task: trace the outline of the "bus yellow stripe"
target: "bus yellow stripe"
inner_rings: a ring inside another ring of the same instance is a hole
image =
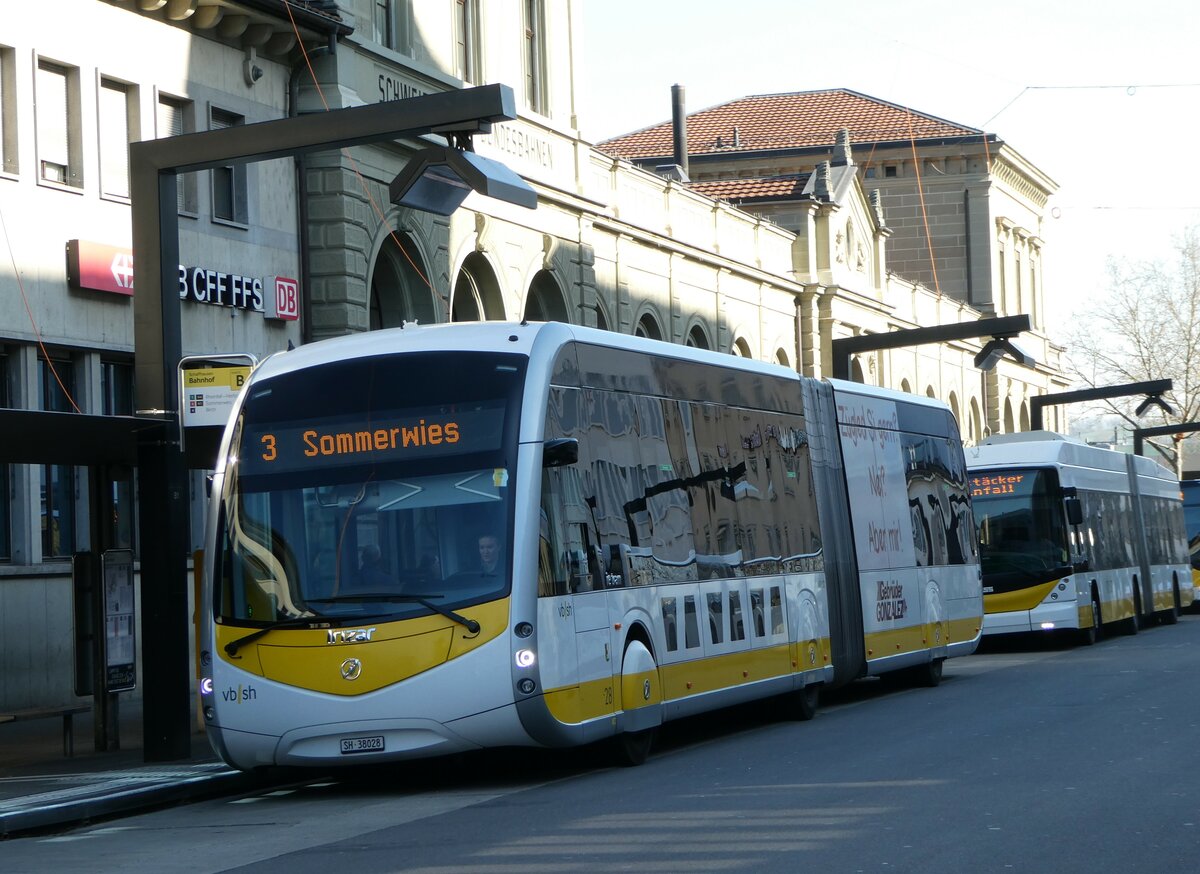
[[[1043,584],[1010,592],[984,595],[984,609],[987,614],[1026,610],[1030,610],[1040,604],[1055,586],[1060,582],[1056,579]]]
[[[616,679],[607,677],[546,691],[543,698],[551,715],[563,724],[574,724],[606,716],[621,708],[622,700],[629,710],[664,700],[676,700],[826,666],[829,647],[828,638],[812,642],[812,664],[808,664],[810,641],[798,644],[804,657],[798,666],[793,666],[791,655],[793,644],[789,643],[658,666],[663,690],[659,692],[657,679],[649,671],[621,679],[621,695],[614,695]],[[651,679],[651,698],[644,699],[644,682]]]

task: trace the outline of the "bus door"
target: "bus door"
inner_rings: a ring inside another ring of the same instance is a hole
[[[590,718],[610,714],[614,711],[614,674],[620,671],[619,655],[614,655],[608,593],[602,586],[580,588],[570,597],[575,627],[575,641],[579,669],[580,691],[584,713]],[[598,575],[589,575],[588,580],[596,580]]]
[[[1154,597],[1148,546],[1145,529],[1148,520],[1148,500],[1142,496],[1135,460],[1138,456],[1125,456],[1133,509],[1140,524],[1135,525],[1134,539],[1136,560],[1139,571],[1139,599],[1142,613],[1148,614],[1155,609]],[[1133,605],[1136,614],[1138,604]]]

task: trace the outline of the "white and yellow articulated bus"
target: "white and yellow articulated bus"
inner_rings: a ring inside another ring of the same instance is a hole
[[[1181,609],[1192,604],[1194,592],[1189,564],[1180,484],[1173,473],[1151,459],[1096,447],[1049,431],[994,436],[967,451],[973,506],[980,532],[986,635],[1076,629],[1081,643],[1094,644],[1106,624],[1134,634],[1150,618],[1174,624]]]
[[[368,763],[511,745],[559,747],[607,739],[631,763],[645,759],[655,728],[667,720],[772,695],[800,719],[813,716],[820,691],[864,676],[904,670],[923,683],[937,684],[945,658],[973,652],[981,634],[983,596],[962,450],[954,417],[940,402],[863,386],[810,380],[782,367],[676,345],[561,324],[478,323],[401,328],[319,342],[270,357],[253,372],[233,410],[214,480],[205,562],[202,709],[214,749],[234,767]]]

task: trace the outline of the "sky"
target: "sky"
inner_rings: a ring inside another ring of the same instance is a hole
[[[659,0],[583,0],[583,57],[579,122],[584,137],[595,142],[670,119],[671,85],[683,84],[689,113],[752,94],[846,88],[997,135],[1061,186],[1050,201],[1044,233],[1044,280],[1051,325],[1063,326],[1109,288],[1106,261],[1173,261],[1175,237],[1188,227],[1200,224],[1200,69],[1200,5],[1193,0],[1008,0],[1003,5],[969,0],[862,0],[841,4],[803,0]]]

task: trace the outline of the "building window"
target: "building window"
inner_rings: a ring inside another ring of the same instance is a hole
[[[16,85],[15,72],[15,55],[10,47],[0,46],[0,172],[16,175],[18,171],[17,150]]]
[[[1023,261],[1020,251],[1013,254],[1015,259],[1014,282],[1015,306],[1017,314],[1024,312],[1023,285]]]
[[[214,220],[242,225],[248,224],[246,168],[244,164],[216,168],[211,171],[212,183],[212,213]],[[215,130],[223,129],[243,124],[244,117],[213,108],[211,114],[210,129]]]
[[[998,247],[998,260],[999,268],[998,272],[999,286],[998,293],[1000,310],[1003,314],[1008,314],[1007,285],[1006,277],[1007,275],[1007,269],[1006,252],[1005,247],[1002,245]]]
[[[128,468],[121,470],[111,467],[112,481],[108,484],[110,505],[106,508],[108,529],[106,543],[111,548],[134,548],[135,486],[133,470]],[[133,365],[129,362],[101,361],[101,412],[105,415],[134,415]]]
[[[481,83],[480,8],[479,0],[455,0],[455,45],[456,75],[465,82],[476,84]]]
[[[69,557],[75,551],[75,469],[68,465],[42,465],[40,471],[40,493],[42,556],[44,560]],[[72,410],[74,406],[71,397],[74,376],[73,365],[68,360],[55,360],[51,362],[44,358],[38,357],[38,389],[43,410],[65,412]]]
[[[898,173],[898,168],[894,165],[885,165],[884,172],[885,178],[892,178],[897,177]]]
[[[414,56],[415,28],[413,12],[413,0],[394,0],[394,19],[395,41],[394,50],[405,55]]]
[[[129,177],[128,144],[137,137],[137,95],[135,87],[108,79],[102,79],[99,91],[98,113],[101,187],[103,196],[129,198]]]
[[[187,100],[160,95],[158,99],[156,125],[156,138],[162,138],[195,132],[194,115],[194,104]],[[196,194],[197,184],[197,173],[187,173],[177,175],[177,197],[178,211],[183,214],[194,216],[197,212]]]
[[[10,465],[0,462],[0,561],[6,561],[11,560],[11,522],[9,497],[10,493]],[[0,346],[0,408],[8,408],[10,404],[8,394],[8,359],[4,349]]]
[[[83,183],[81,161],[79,82],[78,70],[39,60],[37,69],[35,98],[37,149],[40,179],[46,182],[79,188]]]
[[[523,0],[525,54],[524,55],[525,73],[525,88],[527,103],[531,110],[543,114],[547,113],[545,14],[544,0]]]
[[[132,363],[104,361],[101,365],[102,415],[133,415],[134,410],[133,389],[133,367]]]
[[[390,49],[394,47],[394,33],[392,17],[392,0],[373,0],[373,40],[380,45]]]

